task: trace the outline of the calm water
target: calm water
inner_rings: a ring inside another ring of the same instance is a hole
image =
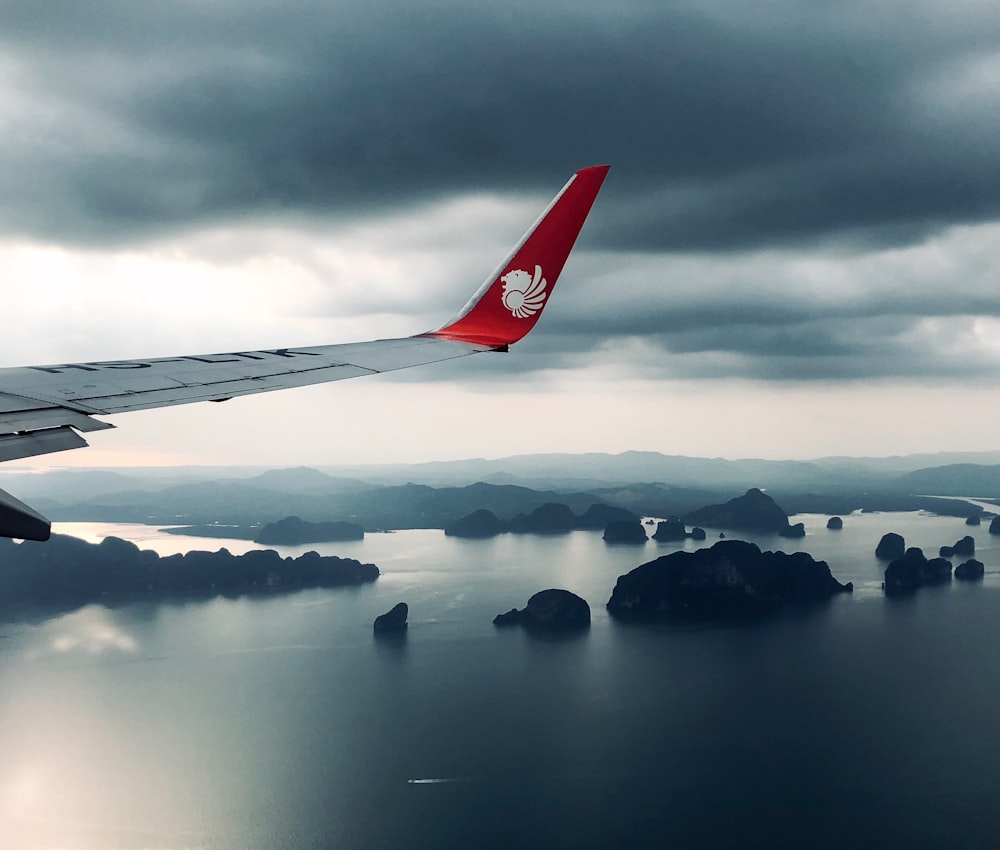
[[[62,615],[0,621],[0,848],[96,848],[791,847],[991,847],[1000,837],[1000,539],[954,519],[906,513],[846,517],[843,532],[825,530],[826,517],[806,516],[806,539],[751,538],[766,548],[810,551],[858,589],[818,610],[744,627],[636,627],[612,623],[602,609],[619,574],[675,546],[608,547],[595,532],[562,537],[504,536],[488,541],[460,541],[436,531],[408,531],[315,548],[378,563],[384,574],[373,586],[257,599],[86,608]],[[989,573],[982,584],[926,589],[908,600],[883,600],[874,547],[885,531],[897,531],[930,554],[970,532]],[[491,626],[491,617],[549,586],[566,587],[589,599],[595,620],[589,634],[546,641]],[[57,530],[95,539],[111,532],[165,553],[224,544],[162,535],[141,526],[67,524]],[[410,630],[404,637],[374,640],[370,622],[398,600],[410,603]]]

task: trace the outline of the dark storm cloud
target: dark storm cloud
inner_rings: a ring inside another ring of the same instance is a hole
[[[721,248],[847,238],[874,244],[915,240],[948,223],[992,219],[1000,210],[1000,160],[996,159],[997,97],[975,70],[999,49],[1000,20],[991,10],[841,3],[834,9],[794,3],[746,4],[518,4],[469,7],[464,4],[348,3],[283,6],[243,1],[211,3],[6,4],[0,29],[0,60],[7,130],[0,139],[0,229],[54,240],[109,243],[208,222],[287,211],[343,215],[484,189],[550,193],[575,167],[608,161],[616,166],[587,235],[590,244],[651,251]]]

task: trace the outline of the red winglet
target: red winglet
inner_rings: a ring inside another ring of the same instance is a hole
[[[577,171],[506,259],[456,317],[444,326],[425,335],[500,348],[518,341],[534,327],[542,312],[607,174],[610,165],[599,165]]]

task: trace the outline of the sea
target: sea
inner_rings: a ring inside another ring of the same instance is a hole
[[[276,549],[289,556],[311,549],[376,563],[383,573],[372,585],[242,598],[100,604],[64,611],[0,611],[0,849],[49,850],[413,848],[982,848],[1000,846],[1000,537],[958,519],[919,513],[859,513],[845,517],[842,531],[826,529],[826,515],[800,515],[808,533],[801,539],[736,534],[769,550],[807,551],[856,588],[825,605],[743,624],[636,625],[612,621],[604,609],[618,576],[662,554],[712,545],[717,529],[702,543],[608,545],[597,531],[558,536],[504,535],[482,541],[450,538],[437,529],[368,534],[363,541]],[[900,598],[884,598],[875,546],[891,530],[930,555],[970,533],[987,571],[982,583],[953,582]],[[593,626],[583,634],[543,637],[492,625],[492,618],[549,586],[570,589],[590,602]],[[54,530],[95,541],[112,534],[163,554],[194,549],[246,551],[248,541],[184,538],[134,524],[62,523]],[[403,634],[374,635],[372,619],[402,600],[409,604],[409,629]]]

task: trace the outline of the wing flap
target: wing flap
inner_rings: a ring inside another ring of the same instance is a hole
[[[23,405],[20,409],[11,409],[0,413],[0,434],[24,432],[68,425],[79,431],[90,432],[113,428],[112,424],[97,420],[88,415],[65,407],[53,406],[33,406],[32,400],[22,399]],[[15,399],[9,395],[2,398],[10,405]]]
[[[87,441],[68,426],[61,426],[24,433],[4,434],[0,436],[0,461],[14,460],[87,446]]]

